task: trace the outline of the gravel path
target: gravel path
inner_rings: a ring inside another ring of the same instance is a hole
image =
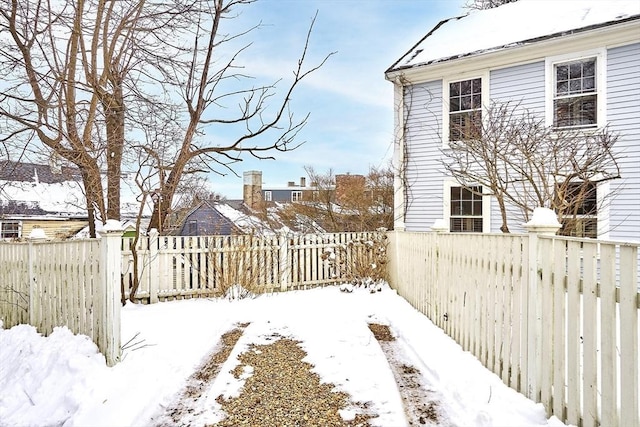
[[[301,342],[276,334],[266,337],[268,344],[260,345],[254,344],[238,356],[239,363],[231,373],[237,378],[246,378],[239,396],[227,399],[220,395],[216,399],[225,414],[225,418],[209,427],[236,427],[249,426],[272,427],[367,427],[377,415],[368,408],[369,404],[354,402],[347,393],[334,391],[335,385],[320,382],[320,377],[312,371],[313,365],[301,360],[308,355],[300,346]],[[371,323],[369,328],[385,353],[402,398],[409,426],[415,426],[449,424],[441,416],[436,398],[437,394],[426,385],[419,369],[406,363],[397,353],[395,338],[386,325]],[[177,400],[156,420],[155,425],[160,427],[177,426],[189,426],[197,422],[202,410],[198,409],[198,400],[210,387],[248,324],[241,324],[223,335],[220,344],[205,362],[192,376]]]
[[[349,397],[346,393],[332,391],[333,384],[320,383],[320,377],[311,371],[312,365],[301,360],[308,354],[299,346],[299,342],[284,337],[274,336],[275,342],[267,345],[254,345],[239,357],[240,365],[232,372],[238,379],[246,367],[252,367],[252,373],[247,379],[239,397],[225,400],[220,396],[218,400],[227,417],[215,425],[220,427],[251,426],[275,427],[300,426],[336,427],[341,426],[369,426],[368,420],[372,415],[357,414],[354,419],[347,421],[340,416],[339,411],[350,406]]]

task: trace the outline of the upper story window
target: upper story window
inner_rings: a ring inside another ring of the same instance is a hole
[[[545,58],[545,103],[546,125],[561,130],[584,129],[592,129],[605,126],[606,122],[606,100],[605,65],[607,61],[607,49],[601,48],[550,57]]]
[[[483,205],[482,186],[477,186],[468,188],[454,186],[450,188],[450,232],[483,232]]]
[[[267,190],[265,191],[264,192],[264,201],[272,201],[272,191]]]
[[[558,128],[593,127],[597,126],[598,118],[598,103],[596,69],[596,57],[574,61],[554,64],[553,125]]]
[[[482,78],[474,78],[476,79],[465,80],[449,83],[449,141],[454,141],[467,140],[477,138],[481,135],[482,111]]]
[[[0,221],[0,239],[16,239],[20,238],[20,221],[13,221],[9,220],[7,221]]]
[[[291,194],[291,201],[294,202],[301,201],[302,199],[302,191],[292,191]]]

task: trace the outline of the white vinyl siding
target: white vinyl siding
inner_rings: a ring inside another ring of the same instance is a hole
[[[443,218],[444,203],[442,197],[442,184],[444,177],[442,173],[439,161],[442,144],[441,133],[441,122],[443,101],[442,96],[442,81],[438,80],[406,87],[404,96],[406,125],[405,145],[406,165],[405,185],[407,202],[405,226],[407,231],[429,231],[435,220]]]
[[[497,102],[510,102],[513,106],[518,105],[522,110],[526,109],[530,112],[543,115],[545,106],[544,89],[545,67],[544,61],[540,61],[491,71],[490,82],[491,100]]]
[[[610,234],[599,237],[640,241],[640,102],[640,42],[635,44],[609,49],[607,53],[607,116],[611,130],[620,134],[614,150],[618,153],[621,179],[610,182],[610,190],[613,197],[609,202],[605,201],[605,207],[609,212],[609,224]]]
[[[533,114],[539,114],[541,118],[544,117],[545,105],[545,61],[537,61],[532,63],[522,64],[490,71],[490,83],[491,101],[501,103],[508,102],[522,111],[528,111]],[[514,232],[525,232],[523,225],[526,221],[520,209],[508,205],[507,210],[509,231]],[[491,198],[490,232],[499,232],[502,225],[502,220],[498,204],[495,198]]]

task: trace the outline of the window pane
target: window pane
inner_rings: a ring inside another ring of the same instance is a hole
[[[481,95],[477,94],[472,96],[472,109],[476,109],[481,108]]]
[[[556,91],[557,95],[564,95],[568,94],[568,83],[567,81],[557,82],[557,87]]]
[[[595,95],[584,96],[561,99],[554,100],[555,118],[555,127],[584,126],[591,126],[597,124],[597,107]]]
[[[450,96],[456,96],[460,95],[460,82],[456,82],[454,83],[450,83]]]
[[[483,221],[482,216],[482,197],[476,194],[482,191],[482,186],[474,186],[473,191],[460,187],[451,187],[451,204],[450,231],[455,232],[483,232],[482,225]]]
[[[582,64],[580,63],[573,63],[569,65],[569,75],[570,79],[576,79],[581,77],[582,73]]]
[[[586,61],[583,64],[583,76],[587,77],[591,76],[595,76],[595,59],[590,60]]]
[[[16,239],[20,237],[20,221],[3,221],[1,223],[0,234],[0,238],[11,239]]]
[[[569,92],[572,94],[577,93],[581,93],[582,91],[582,84],[581,80],[571,80],[569,83]]]
[[[559,81],[566,81],[568,78],[568,66],[566,65],[560,65],[556,67],[556,80]]]
[[[583,90],[584,91],[593,91],[591,90],[595,89],[595,78],[593,77],[587,77],[589,78],[584,78],[582,82]]]
[[[479,79],[474,79],[472,82],[472,92],[475,93],[481,93],[481,79],[477,78]]]
[[[471,109],[471,96],[463,96],[461,99],[461,109],[463,110],[467,110]]]
[[[473,202],[473,215],[482,215],[482,200],[478,200]]]
[[[459,111],[460,109],[460,98],[456,97],[450,99],[450,111],[452,112]]]
[[[478,137],[481,133],[481,121],[482,117],[481,112],[482,101],[481,92],[481,79],[474,79],[454,83],[450,83],[449,110],[450,114],[449,119],[449,140],[453,141],[466,140]],[[457,113],[462,111],[466,113]]]
[[[463,95],[470,95],[471,93],[471,81],[467,80],[460,82],[461,85],[460,92]]]

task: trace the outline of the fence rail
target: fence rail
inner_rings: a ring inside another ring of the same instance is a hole
[[[640,304],[638,289],[638,245],[582,239],[540,236],[533,233],[522,235],[452,234],[390,232],[389,259],[389,275],[392,286],[406,299],[502,379],[504,383],[545,405],[547,412],[571,424],[586,426],[638,426],[638,311]]]
[[[307,288],[340,282],[352,277],[351,269],[326,262],[331,252],[345,260],[342,266],[358,265],[358,261],[366,263],[375,256],[366,244],[381,233],[342,233],[293,236],[213,236],[183,237],[154,235],[138,240],[135,256],[139,266],[138,275],[140,286],[136,299],[152,303],[167,299],[218,296],[230,285],[242,285],[255,293]],[[120,356],[120,301],[122,288],[127,296],[134,279],[132,243],[134,239],[120,237],[123,233],[104,231],[101,239],[51,242],[33,241],[26,243],[0,242],[0,318],[5,329],[23,323],[34,325],[44,336],[50,334],[56,326],[67,326],[72,332],[88,335],[105,356],[109,365],[116,364]]]
[[[375,239],[378,233],[374,232],[355,233],[336,233],[293,235],[255,236],[159,236],[155,234],[138,240],[135,253],[137,258],[139,285],[135,298],[140,301],[153,303],[167,299],[201,297],[220,295],[231,285],[238,283],[260,293],[321,286],[344,281],[350,274],[350,270],[337,268],[325,261],[326,254],[340,248],[345,261],[370,257],[374,255],[366,252],[367,245],[357,244]],[[134,283],[134,253],[131,249],[134,242],[134,238],[124,238],[122,247],[123,285],[127,298]]]

